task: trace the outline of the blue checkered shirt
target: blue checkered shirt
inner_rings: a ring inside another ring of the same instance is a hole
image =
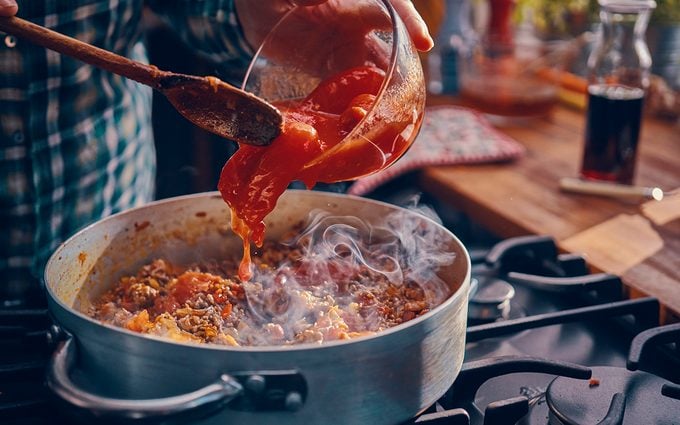
[[[0,32],[0,254],[0,299],[24,291],[27,283],[39,277],[49,256],[60,243],[83,226],[115,212],[142,204],[152,199],[154,190],[155,156],[151,127],[151,89]],[[192,46],[224,66],[244,66],[252,54],[241,33],[233,8],[233,0],[118,0],[100,1],[22,0],[18,16],[76,38],[139,61],[146,61],[141,23],[143,7],[148,6],[171,25]]]

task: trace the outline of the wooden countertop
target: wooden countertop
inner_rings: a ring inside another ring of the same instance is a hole
[[[635,203],[596,196],[567,193],[559,190],[559,178],[576,177],[580,166],[585,112],[559,107],[550,116],[497,127],[525,146],[527,151],[524,157],[511,163],[427,168],[420,174],[420,183],[424,190],[464,212],[480,224],[501,237],[537,234],[553,236],[562,251],[584,253],[593,271],[603,271],[620,275],[627,289],[627,295],[633,297],[648,295],[658,297],[663,306],[662,318],[663,322],[680,320],[680,193],[666,196],[664,200]],[[680,189],[680,125],[645,118],[642,129],[635,183],[639,185],[657,186],[667,191]],[[446,103],[439,99],[430,103]]]

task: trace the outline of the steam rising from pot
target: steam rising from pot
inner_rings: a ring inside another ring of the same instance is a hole
[[[305,342],[319,342],[330,339],[339,339],[358,335],[345,335],[349,323],[355,334],[372,333],[384,329],[386,322],[400,323],[425,313],[445,300],[451,293],[451,289],[438,275],[441,269],[454,261],[455,255],[448,248],[444,231],[423,219],[422,214],[437,221],[436,214],[424,207],[417,207],[418,214],[404,210],[391,213],[378,226],[350,216],[335,216],[320,210],[312,210],[303,229],[284,244],[292,249],[290,260],[273,270],[267,267],[265,258],[254,270],[253,278],[248,282],[244,282],[252,321],[241,324],[239,333],[261,344],[276,344],[278,339],[303,338]],[[267,322],[268,335],[253,332]]]

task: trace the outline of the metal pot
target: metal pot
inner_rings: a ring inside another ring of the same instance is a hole
[[[87,227],[69,239],[51,257],[45,272],[50,314],[68,337],[61,342],[48,368],[48,384],[60,398],[95,415],[111,417],[117,420],[141,418],[188,420],[189,412],[201,417],[198,422],[214,424],[237,423],[316,424],[320,423],[395,424],[412,418],[443,395],[459,373],[463,359],[471,261],[463,245],[450,231],[415,212],[410,212],[441,233],[457,259],[440,274],[452,289],[452,295],[441,305],[421,317],[372,336],[345,341],[277,347],[233,347],[180,343],[99,323],[83,313],[94,299],[111,287],[121,275],[131,272],[158,255],[178,263],[240,252],[239,241],[227,230],[229,211],[217,192],[164,200],[118,214]],[[267,237],[277,239],[316,208],[338,215],[356,216],[374,224],[399,207],[362,198],[318,192],[286,191],[268,220]]]

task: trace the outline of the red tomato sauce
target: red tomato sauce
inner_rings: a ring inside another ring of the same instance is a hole
[[[284,127],[282,133],[267,147],[242,145],[223,167],[218,185],[219,190],[232,211],[232,230],[243,239],[244,256],[239,269],[239,277],[243,280],[250,279],[250,241],[262,247],[265,228],[263,220],[274,208],[278,199],[293,180],[300,180],[310,189],[318,182],[328,183],[353,179],[382,169],[399,157],[409,147],[409,141],[401,135],[405,128],[414,122],[380,125],[374,129],[369,142],[334,149],[368,112],[373,104],[385,77],[384,70],[371,66],[362,66],[339,73],[325,80],[304,99],[276,104],[284,116]]]

